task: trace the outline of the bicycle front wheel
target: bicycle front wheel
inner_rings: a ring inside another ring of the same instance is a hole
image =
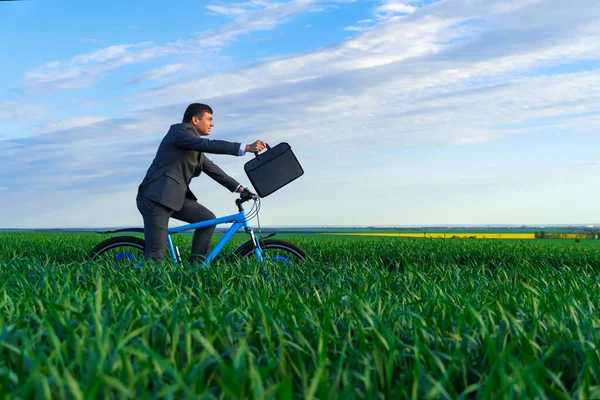
[[[100,243],[91,250],[90,255],[92,261],[103,262],[125,266],[135,266],[142,261],[144,254],[144,250],[145,244],[144,240],[138,237],[128,236],[121,236],[110,238]]]
[[[262,257],[264,262],[274,263],[284,265],[303,263],[306,259],[306,254],[304,250],[294,244],[280,240],[271,239],[269,240],[260,241],[261,247],[263,251]],[[240,257],[254,257],[254,249],[251,242],[248,243],[236,251],[236,255]]]

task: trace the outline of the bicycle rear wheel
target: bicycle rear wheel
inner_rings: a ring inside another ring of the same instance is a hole
[[[273,239],[259,241],[263,252],[263,261],[280,265],[290,265],[303,263],[306,259],[306,254],[304,250],[293,244],[285,241]],[[235,255],[241,257],[254,257],[254,248],[251,242],[248,242],[236,250]]]
[[[91,250],[90,255],[92,261],[103,262],[125,266],[135,266],[142,261],[144,254],[144,250],[145,244],[144,240],[138,237],[128,236],[119,236],[110,238],[100,243]]]

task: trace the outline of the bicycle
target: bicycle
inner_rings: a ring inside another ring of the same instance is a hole
[[[178,247],[173,245],[172,235],[189,230],[227,223],[233,223],[224,235],[207,256],[202,266],[206,267],[213,261],[231,238],[242,227],[251,238],[238,247],[228,259],[236,259],[254,256],[260,263],[268,260],[288,264],[304,262],[307,258],[304,250],[293,244],[282,240],[268,239],[276,234],[272,233],[263,238],[257,238],[247,222],[257,216],[260,209],[260,198],[255,194],[245,191],[235,200],[239,213],[204,221],[167,229],[167,236],[168,249],[174,264],[183,264]],[[142,238],[134,236],[116,236],[103,241],[94,247],[90,253],[92,261],[99,261],[103,260],[123,264],[134,265],[138,267],[143,263],[145,242]],[[143,228],[125,228],[98,233],[107,234],[122,232],[143,232]],[[242,204],[250,200],[254,201],[252,208],[247,215]]]

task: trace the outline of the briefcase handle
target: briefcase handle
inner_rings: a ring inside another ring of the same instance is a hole
[[[269,150],[271,149],[271,148],[268,143],[265,143],[268,151]],[[257,156],[258,158],[259,154],[258,152],[254,152],[256,158]]]

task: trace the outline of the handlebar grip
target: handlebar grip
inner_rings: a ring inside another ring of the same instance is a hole
[[[240,198],[242,202],[244,202],[254,198],[255,194],[251,193],[248,189],[244,189],[240,194]]]

